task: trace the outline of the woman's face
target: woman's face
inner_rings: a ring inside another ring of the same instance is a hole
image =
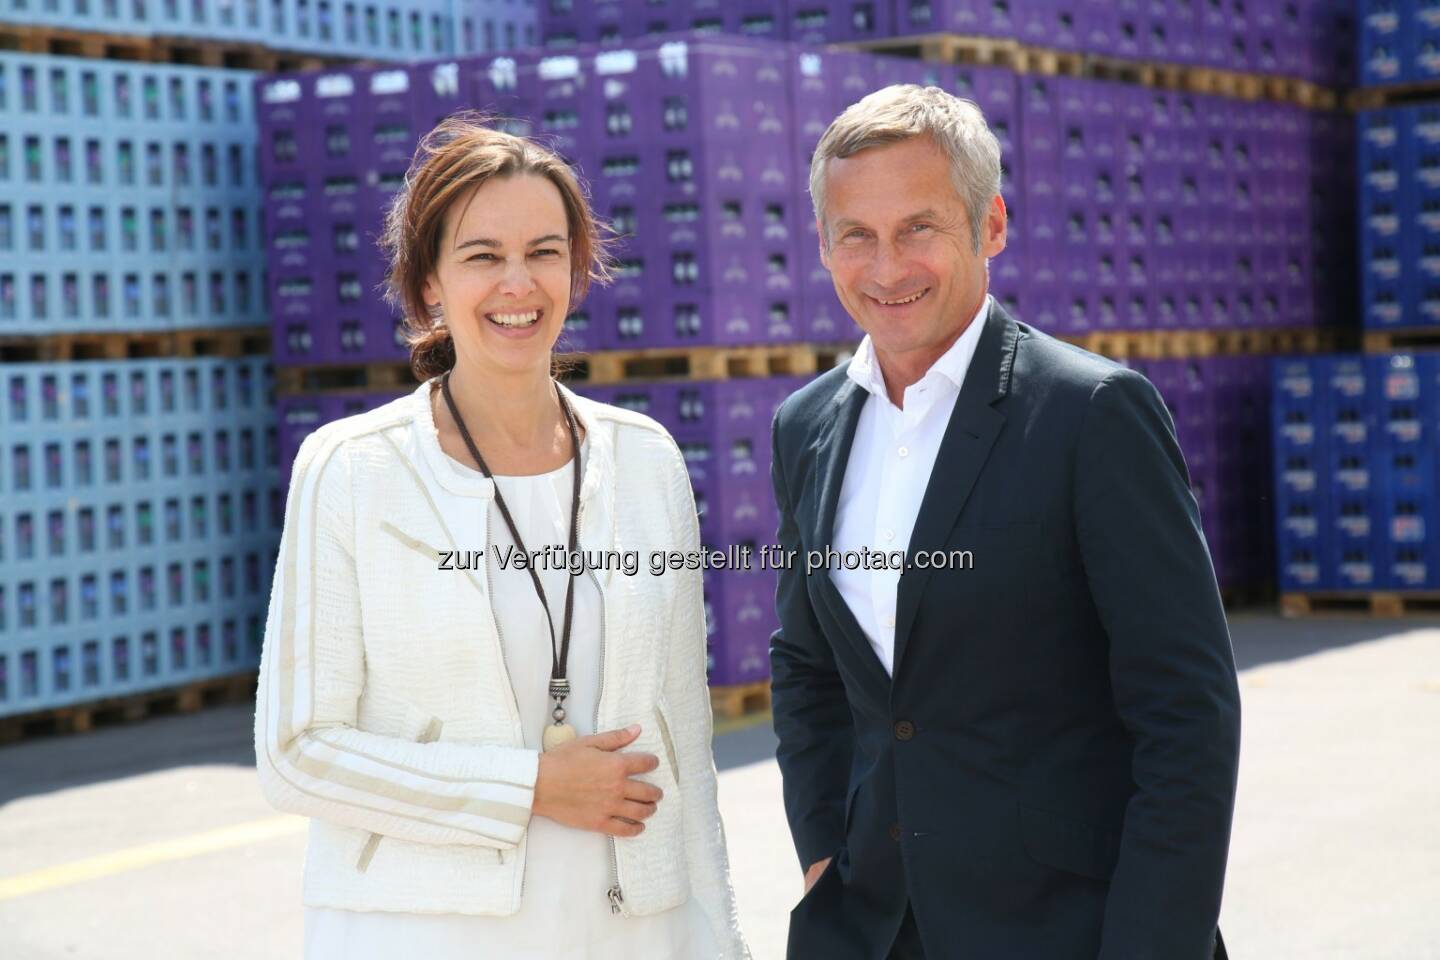
[[[455,202],[443,220],[437,264],[422,291],[428,304],[439,304],[455,345],[458,360],[483,368],[516,371],[538,367],[549,373],[550,353],[569,310],[571,267],[568,225],[561,192],[549,179],[531,174],[491,179]]]

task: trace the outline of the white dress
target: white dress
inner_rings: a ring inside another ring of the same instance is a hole
[[[542,817],[533,817],[527,829],[522,904],[514,916],[423,914],[306,907],[304,920],[306,960],[390,960],[406,956],[440,960],[669,960],[715,956],[719,951],[708,921],[695,899],[659,915],[632,918],[612,914],[606,894],[613,882],[607,835],[574,829]],[[489,549],[485,552],[494,588],[494,606],[506,663],[523,720],[526,747],[538,750],[552,704],[548,694],[552,657],[548,623],[528,573],[513,567],[502,570]],[[572,491],[571,463],[545,475],[495,478],[528,551],[567,543]],[[572,682],[566,717],[580,736],[592,734],[599,690],[601,597],[588,575],[577,578],[567,675]],[[465,523],[466,511],[476,511],[478,501],[447,493],[439,505],[448,518],[457,518],[457,536],[479,538],[479,523]],[[540,569],[540,576],[559,636],[563,621],[566,572]],[[493,542],[503,551],[512,542],[503,518],[492,500],[488,520]],[[446,456],[449,468],[472,478],[480,472]],[[473,540],[454,544],[455,549],[472,550]],[[681,800],[667,796],[661,803]]]

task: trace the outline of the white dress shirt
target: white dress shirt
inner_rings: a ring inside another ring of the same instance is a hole
[[[906,550],[940,445],[985,323],[991,299],[988,294],[966,330],[917,382],[904,389],[902,410],[890,401],[870,336],[864,337],[849,365],[847,375],[869,393],[860,414],[837,505],[833,547],[837,554],[868,549],[887,553]],[[901,569],[849,569],[833,564],[829,574],[887,672],[893,674],[896,601]]]

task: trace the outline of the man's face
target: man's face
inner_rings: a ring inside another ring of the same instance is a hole
[[[826,224],[821,224],[821,259],[830,271],[839,298],[853,319],[871,338],[882,360],[903,358],[931,364],[955,341],[979,308],[988,287],[987,259],[1005,247],[1005,208],[997,196],[988,211],[979,254],[974,251],[968,215],[952,181],[947,156],[927,135],[861,151],[847,158],[829,160],[824,200],[830,248],[825,243]]]

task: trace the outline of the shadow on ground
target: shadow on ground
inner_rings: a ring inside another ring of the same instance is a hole
[[[78,735],[44,737],[0,749],[0,805],[20,798],[182,766],[223,764],[253,767],[252,725],[253,704],[215,707],[193,714],[162,717]],[[1377,619],[1364,616],[1338,616],[1287,620],[1264,608],[1231,613],[1230,624],[1237,665],[1240,671],[1376,640],[1413,629],[1440,628],[1440,618]],[[716,768],[724,770],[773,759],[776,742],[768,718],[715,737]]]

